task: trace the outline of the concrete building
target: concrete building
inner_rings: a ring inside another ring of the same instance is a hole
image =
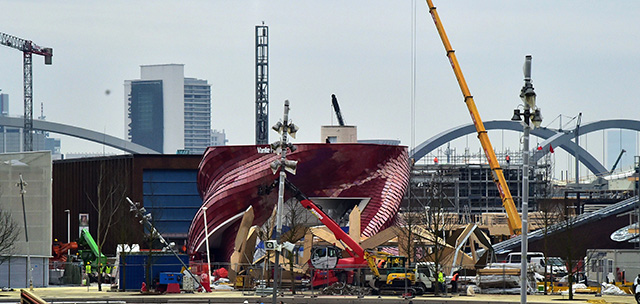
[[[354,143],[358,142],[357,137],[357,126],[321,126],[321,142],[330,143]]]
[[[211,146],[224,146],[229,141],[226,139],[226,135],[224,130],[220,131],[216,130],[212,130],[211,135]]]
[[[0,266],[0,286],[4,287],[21,288],[27,288],[31,277],[34,287],[43,287],[48,285],[49,267],[49,259],[51,255],[52,233],[52,165],[51,154],[48,150],[38,152],[10,153],[0,154],[0,186],[3,190],[0,197],[2,201],[2,211],[8,213],[18,229],[17,239],[13,245],[8,251],[2,252],[3,258],[8,258]],[[16,187],[16,183],[20,183],[20,177],[27,184],[23,186],[26,191],[22,192],[20,187]],[[31,268],[27,267],[30,261]]]
[[[175,153],[179,150],[187,150],[193,154],[201,154],[210,143],[211,138],[211,100],[210,85],[204,80],[184,77],[184,64],[163,64],[159,65],[141,65],[141,77],[137,80],[125,80],[125,124],[126,136],[133,142],[155,150],[162,153]]]

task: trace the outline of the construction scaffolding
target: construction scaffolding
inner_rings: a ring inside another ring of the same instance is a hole
[[[448,155],[441,161],[435,156],[432,163],[414,164],[411,174],[410,194],[403,203],[403,207],[412,209],[425,207],[435,200],[443,201],[446,211],[460,214],[461,218],[465,217],[470,219],[483,213],[500,213],[504,212],[501,199],[492,177],[492,172],[488,163],[484,162],[482,157],[466,153],[463,155]],[[537,208],[537,199],[548,198],[552,195],[550,178],[551,166],[548,161],[543,159],[536,166],[532,166],[529,173],[530,191],[529,195],[532,201],[529,205],[529,210],[534,212]],[[517,207],[521,209],[522,195],[522,159],[519,153],[497,154],[507,183]]]

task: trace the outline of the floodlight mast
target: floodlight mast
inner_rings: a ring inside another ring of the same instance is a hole
[[[280,158],[274,161],[270,166],[274,173],[280,168],[279,179],[279,188],[276,215],[276,231],[272,238],[277,243],[282,233],[282,218],[283,210],[284,192],[286,177],[286,170],[295,175],[297,161],[286,160],[287,148],[295,152],[295,147],[288,142],[288,137],[289,133],[294,139],[297,131],[298,127],[289,121],[289,100],[284,100],[284,109],[283,120],[271,128],[281,134],[280,142],[272,143],[271,146],[276,152],[280,154]],[[273,298],[273,304],[276,304],[277,298],[277,288],[280,275],[279,270],[279,251],[276,249],[275,254]]]

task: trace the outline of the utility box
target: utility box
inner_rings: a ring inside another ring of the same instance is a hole
[[[180,260],[187,266],[189,262],[189,257],[185,254],[178,254],[179,259],[171,253],[165,252],[143,252],[121,253],[120,260],[118,264],[118,289],[122,291],[129,291],[140,290],[143,282],[146,282],[148,288],[154,288],[160,283],[161,273],[176,274],[180,274],[183,266]],[[177,279],[175,275],[171,277],[168,276],[164,279]],[[179,280],[182,281],[182,275]]]
[[[171,284],[173,283],[182,284],[183,273],[173,273],[165,272],[159,274],[159,284]]]

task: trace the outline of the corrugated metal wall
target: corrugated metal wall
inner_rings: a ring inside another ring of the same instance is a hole
[[[133,216],[124,197],[128,197],[137,202],[143,202],[143,178],[146,172],[168,173],[172,170],[196,170],[201,159],[202,155],[121,155],[113,156],[53,161],[53,238],[67,243],[67,214],[65,210],[70,210],[71,242],[79,237],[79,221],[78,217],[80,213],[88,213],[90,231],[94,238],[98,238],[98,185],[101,184],[102,201],[108,201],[109,197],[119,203],[113,217],[116,222],[112,227],[103,248],[103,252],[108,255],[115,255],[115,246],[119,243],[133,242],[141,243],[143,234],[141,226]],[[171,176],[160,175],[163,179],[171,180]],[[193,184],[197,176],[193,173]]]
[[[155,228],[166,238],[180,238],[186,240],[189,228],[192,220],[195,214],[202,204],[202,200],[198,192],[196,180],[197,176],[197,170],[177,169],[156,169],[152,170],[144,170],[143,175],[143,182],[144,206],[153,215]]]

